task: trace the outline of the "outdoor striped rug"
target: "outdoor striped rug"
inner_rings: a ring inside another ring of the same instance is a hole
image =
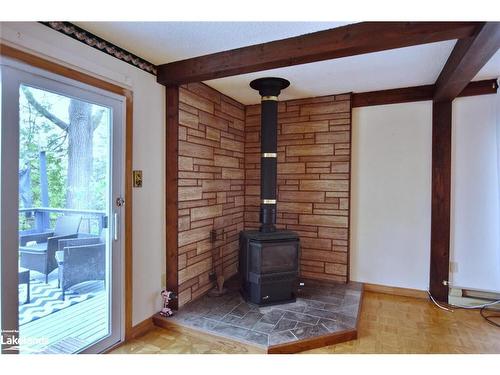
[[[19,285],[19,324],[20,326],[41,318],[68,307],[89,299],[104,291],[104,285],[103,281],[90,281],[79,284],[66,291],[65,301],[61,299],[62,294],[61,289],[57,287],[57,280],[52,280],[47,284],[40,279],[30,280],[30,302],[26,304],[26,285]]]

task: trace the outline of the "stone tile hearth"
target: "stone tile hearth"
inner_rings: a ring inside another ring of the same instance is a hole
[[[263,307],[245,302],[238,290],[238,278],[234,278],[227,283],[228,292],[224,295],[219,297],[205,296],[184,306],[172,317],[168,318],[169,322],[207,333],[217,335],[268,349],[274,345],[293,344],[301,340],[336,334],[345,331],[356,330],[358,313],[361,304],[362,292],[362,284],[353,282],[346,284],[335,284],[307,281],[305,286],[300,289],[296,302]]]

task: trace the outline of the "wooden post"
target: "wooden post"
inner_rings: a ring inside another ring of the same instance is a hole
[[[178,129],[179,107],[179,86],[167,86],[166,89],[166,249],[166,279],[167,289],[178,294]],[[174,310],[178,308],[178,299],[171,300],[171,306]]]
[[[431,255],[430,278],[430,291],[434,298],[443,302],[448,302],[448,295],[449,289],[447,284],[449,277],[450,227],[451,164],[452,104],[451,100],[441,102],[433,102],[432,127],[432,201],[431,224]]]
[[[450,241],[450,227],[451,163],[452,101],[461,93],[467,90],[469,83],[500,47],[500,22],[486,22],[479,25],[472,36],[460,39],[456,44],[454,48],[434,85],[433,106],[432,163],[432,197],[430,291],[435,298],[440,301],[448,302],[448,292]],[[496,90],[497,84],[492,82],[492,88]]]

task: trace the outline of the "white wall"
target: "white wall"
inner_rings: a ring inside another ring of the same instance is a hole
[[[159,291],[164,282],[165,248],[164,181],[165,97],[163,86],[156,83],[156,78],[152,75],[83,44],[35,22],[11,23],[0,23],[0,35],[2,42],[41,56],[128,88],[133,91],[133,169],[143,169],[144,177],[143,189],[133,189],[133,325],[138,323],[154,314],[160,307]]]
[[[457,272],[451,274],[451,280],[454,286],[471,289],[487,290],[500,292],[500,236],[499,200],[500,182],[498,178],[498,121],[500,114],[500,94],[455,99],[453,106],[452,191],[451,254],[450,260],[457,263]]]
[[[352,280],[384,285],[427,290],[429,281],[431,184],[431,130],[432,110],[430,102],[412,103],[358,108],[353,110],[353,120],[351,250],[351,260],[350,271]]]
[[[413,103],[359,108],[353,110],[353,156],[351,256],[351,279],[370,283],[426,290],[429,282],[430,240],[432,109],[431,102]],[[500,291],[500,219],[499,194],[500,190],[497,142],[499,138],[500,94],[455,99],[453,106],[451,248],[450,260],[458,264],[458,271],[450,274],[452,285],[459,288]]]

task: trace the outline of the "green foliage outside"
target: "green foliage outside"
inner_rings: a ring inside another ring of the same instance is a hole
[[[66,199],[68,184],[67,178],[68,172],[68,132],[55,125],[50,120],[40,113],[29,103],[21,88],[20,93],[20,148],[19,163],[21,170],[29,165],[32,196],[32,207],[41,207],[40,172],[40,165],[39,154],[41,150],[46,152],[49,204],[50,208],[67,208]],[[107,202],[108,178],[109,130],[109,115],[102,118],[93,133],[92,177],[90,182],[91,202],[84,202],[85,209],[105,211]],[[50,112],[69,124],[68,111],[70,99],[60,95],[25,86],[42,106]],[[31,228],[33,218],[28,218],[20,214],[20,230]],[[92,111],[102,111],[103,107],[92,105]],[[109,110],[105,112],[109,114]]]

